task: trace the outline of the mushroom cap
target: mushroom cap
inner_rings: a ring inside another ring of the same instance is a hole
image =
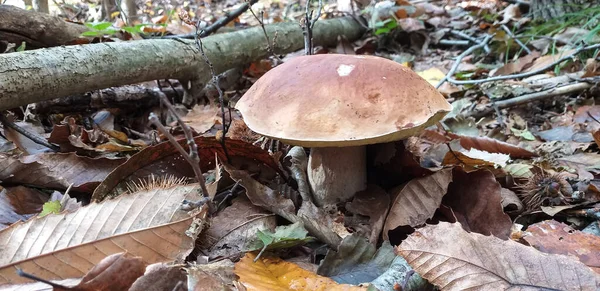
[[[365,145],[400,140],[419,134],[421,130],[434,124],[446,115],[452,108],[442,95],[429,83],[411,70],[393,61],[381,57],[333,54],[323,54],[296,57],[272,69],[262,76],[241,98],[236,105],[248,127],[259,134],[283,141],[288,144],[309,147],[339,147]]]

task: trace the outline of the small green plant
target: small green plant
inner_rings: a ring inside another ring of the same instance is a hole
[[[121,29],[116,29],[112,27],[112,23],[108,22],[101,22],[96,24],[90,23],[85,23],[86,26],[92,30],[88,31],[81,34],[81,36],[90,37],[94,37],[113,36],[120,31],[125,31],[132,34],[139,34],[144,33],[143,28],[149,26],[166,26],[166,24],[138,24],[134,26],[126,26],[119,28]]]
[[[393,18],[388,18],[387,20],[381,21],[376,22],[373,29],[374,29],[374,34],[377,35],[386,34],[390,32],[394,29],[398,27],[397,21]]]

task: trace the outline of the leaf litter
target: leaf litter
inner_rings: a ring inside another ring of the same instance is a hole
[[[377,55],[409,67],[441,93],[453,106],[452,112],[434,126],[403,141],[368,147],[368,186],[347,201],[320,207],[311,202],[305,174],[309,148],[294,147],[251,131],[237,111],[228,112],[253,83],[284,61],[303,55],[303,51],[264,59],[219,75],[218,88],[205,83],[196,104],[185,104],[185,80],[159,80],[125,88],[140,97],[139,102],[104,89],[101,97],[79,96],[35,104],[8,112],[1,121],[0,186],[0,240],[5,246],[0,251],[0,287],[48,288],[43,279],[84,290],[113,289],[145,290],[152,286],[201,290],[422,290],[502,290],[514,288],[598,290],[600,281],[596,234],[587,231],[597,221],[599,194],[600,107],[596,106],[598,81],[597,28],[591,8],[549,22],[536,19],[524,6],[496,1],[381,1],[377,3],[325,1],[321,18],[331,18],[341,11],[362,16],[371,31],[355,42],[340,36],[335,47],[316,47],[318,54]],[[168,4],[148,0],[138,21],[129,24],[118,18],[98,25],[119,28],[122,32],[89,41],[134,41],[146,37],[194,33],[194,27],[177,19],[183,10],[206,28],[246,4],[242,1],[178,1]],[[291,21],[299,22],[306,10],[291,1],[252,2],[259,18],[246,11],[220,28],[219,33]],[[187,151],[186,126],[190,126],[212,203],[203,204],[196,171],[168,139],[171,134]],[[56,2],[51,9],[66,18],[90,22],[89,3],[74,3],[80,14]],[[160,103],[160,93],[172,99],[184,126]],[[150,112],[157,114],[168,128],[168,135],[147,122]],[[219,98],[228,105],[222,116]],[[30,133],[23,135],[13,124]],[[32,276],[20,276],[18,269]]]

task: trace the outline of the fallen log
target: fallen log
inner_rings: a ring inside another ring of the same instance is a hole
[[[63,45],[73,44],[79,39],[81,34],[89,29],[83,25],[65,21],[57,17],[52,16],[48,14],[22,9],[11,5],[0,5],[0,40],[19,45],[25,41],[27,45],[27,49],[58,46]]]
[[[50,48],[14,53],[0,54],[0,111],[28,104],[105,88],[161,79],[178,79],[183,84],[191,83],[190,94],[197,96],[211,78],[210,70],[193,40],[175,39],[152,39],[136,41],[92,44]],[[262,28],[258,27],[240,31],[209,36],[202,39],[206,54],[213,64],[215,72],[219,74],[228,69],[244,65],[268,56],[267,45]],[[345,17],[318,21],[314,27],[313,36],[315,45],[331,46],[337,44],[337,37],[341,35],[352,41],[358,39],[364,32],[363,27],[352,18]],[[268,35],[272,39],[277,36],[272,49],[278,54],[288,53],[301,49],[304,45],[302,31],[298,23],[279,23],[265,26]]]

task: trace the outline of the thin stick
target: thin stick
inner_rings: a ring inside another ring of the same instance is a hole
[[[478,44],[469,48],[462,53],[456,58],[455,62],[450,70],[447,74],[436,86],[436,88],[438,88],[446,82],[452,79],[451,77],[454,75],[460,64],[463,58],[464,58],[469,55],[476,50],[480,48],[482,48],[490,41],[493,36],[494,35],[488,35]]]
[[[5,113],[0,113],[0,123],[1,123],[6,127],[8,127],[16,131],[21,134],[35,143],[46,147],[54,151],[58,152],[60,151],[60,147],[52,144],[47,141],[41,137],[29,132],[23,128],[12,122],[8,120],[4,114]]]
[[[468,40],[476,44],[480,42],[478,39],[460,31],[452,30],[449,32],[455,36]],[[484,51],[488,54],[491,53],[491,50],[488,44],[484,44],[486,45],[483,47]]]
[[[501,26],[504,31],[518,44],[521,48],[529,54],[530,54],[533,52],[517,38],[516,37],[505,24],[502,24]]]
[[[196,31],[195,41],[196,45],[200,51],[202,56],[209,67],[211,73],[212,79],[213,84],[217,91],[219,96],[219,101],[221,109],[221,113],[223,128],[223,137],[220,141],[225,155],[228,162],[231,162],[226,146],[225,141],[225,137],[227,133],[230,126],[226,120],[225,111],[223,92],[219,84],[218,76],[215,72],[214,67],[212,63],[209,59],[204,50],[201,38],[199,36],[199,32],[200,20],[198,20],[195,27]],[[229,120],[231,120],[231,110],[232,109],[228,108],[229,114]]]
[[[161,95],[161,99],[165,105],[175,117],[178,123],[182,127],[189,149],[189,153],[187,153],[177,141],[162,124],[154,113],[150,113],[149,120],[163,133],[182,155],[186,161],[190,164],[199,183],[204,197],[208,197],[209,193],[206,187],[206,182],[200,167],[200,161],[197,144],[195,142],[191,130],[181,119],[175,110],[175,109],[170,103],[165,95]]]
[[[190,39],[194,39],[197,37],[203,38],[215,32],[220,28],[224,26],[238,17],[250,8],[254,4],[258,2],[258,0],[249,0],[243,4],[231,13],[226,13],[226,15],[220,18],[211,25],[202,30],[199,36],[197,32],[188,34],[180,35],[171,35],[163,36],[160,38],[170,39],[175,38]]]
[[[281,62],[281,58],[275,54],[273,47],[274,47],[271,43],[270,39],[266,31],[266,29],[264,25],[264,11],[261,10],[260,14],[260,18],[257,16],[253,10],[250,5],[248,9],[255,18],[259,23],[262,29],[267,42],[267,51],[274,57]],[[277,35],[276,33],[274,37],[273,43],[275,43]]]
[[[303,35],[304,35],[305,49],[305,55],[313,55],[313,38],[312,34],[314,25],[321,15],[322,7],[322,0],[318,0],[318,8],[317,15],[313,18],[312,16],[314,11],[310,9],[311,0],[307,0],[305,12]]]
[[[496,102],[495,101],[494,106],[499,109],[503,109],[513,107],[532,102],[555,96],[579,92],[592,87],[594,85],[584,82],[572,84],[534,93],[528,94],[513,98]],[[474,112],[469,115],[478,118],[485,116],[495,111],[495,108],[491,108],[478,112]]]
[[[600,44],[590,45],[591,46],[582,47],[571,53],[562,57],[558,60],[539,69],[532,71],[524,73],[491,77],[486,79],[470,80],[459,80],[453,79],[449,74],[447,80],[442,81],[447,81],[453,84],[459,85],[472,84],[479,84],[496,81],[511,79],[523,78],[535,75],[541,73],[550,69],[564,61],[573,58],[575,55],[584,51],[600,48]],[[439,88],[442,82],[435,88]]]

